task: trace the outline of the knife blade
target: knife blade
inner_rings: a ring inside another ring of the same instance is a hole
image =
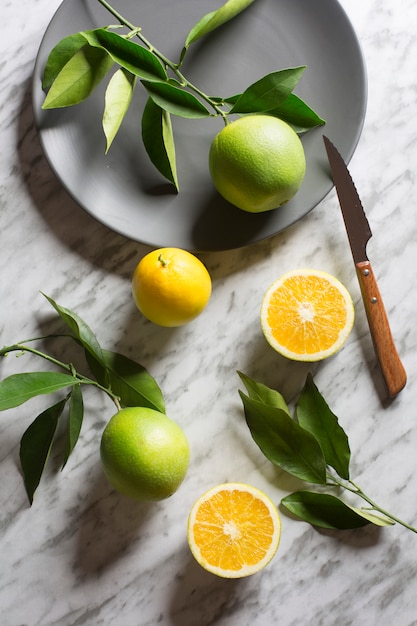
[[[368,322],[375,350],[388,392],[389,397],[393,398],[403,389],[407,381],[406,373],[395,346],[386,312],[373,270],[366,251],[367,244],[372,235],[371,229],[356,188],[349,171],[342,157],[336,148],[327,137],[323,136],[325,146],[349,241]]]

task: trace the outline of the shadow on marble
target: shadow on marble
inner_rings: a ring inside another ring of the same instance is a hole
[[[111,488],[100,466],[96,466],[93,476],[89,478],[89,492],[85,500],[85,505],[77,520],[77,534],[74,557],[74,567],[81,576],[94,577],[103,570],[110,567],[129,553],[137,548],[142,540],[146,541],[147,526],[155,513],[155,504],[137,502],[119,494]]]
[[[293,361],[287,359],[272,349],[259,330],[258,336],[258,340],[249,346],[245,354],[245,362],[243,360],[240,368],[242,372],[257,381],[278,391],[285,399],[288,403],[294,400],[301,390],[304,385],[307,375],[310,371],[313,375],[320,367],[320,363],[308,363]]]
[[[190,556],[188,550],[184,548],[183,553],[177,553],[178,569],[181,573],[173,581],[170,597],[166,607],[169,611],[169,623],[178,626],[208,626],[217,622],[249,624],[256,616],[259,620],[259,610],[265,615],[263,623],[273,623],[269,607],[259,605],[259,579],[257,575],[241,579],[224,579],[218,578],[203,570]],[[292,564],[295,558],[302,562],[311,548],[311,543],[313,534],[320,535],[319,546],[323,549],[322,542],[333,542],[337,551],[337,544],[342,544],[353,552],[365,549],[372,549],[379,541],[381,528],[363,529],[352,531],[329,531],[313,529],[302,522],[298,522],[304,525],[305,530],[302,536],[298,536],[293,546],[284,554],[275,558],[282,558],[280,567],[269,566],[261,575],[269,584],[271,590],[280,587],[280,577],[284,576],[289,567],[289,560]],[[331,577],[334,568],[338,569],[338,561],[330,560],[320,570],[319,575],[324,578]],[[273,605],[277,595],[273,594],[270,599]]]
[[[77,204],[65,190],[49,165],[43,153],[36,129],[32,107],[32,90],[31,81],[28,81],[19,110],[17,147],[23,181],[40,215],[54,235],[67,246],[76,251],[91,263],[112,272],[123,267],[120,262],[115,266],[113,255],[123,250],[123,257],[128,260],[138,253],[138,249],[143,248],[143,253],[149,251],[147,247],[112,231],[90,216]]]
[[[396,398],[389,398],[387,394],[387,390],[373,344],[362,301],[362,300],[355,304],[355,323],[351,341],[356,340],[360,348],[362,363],[356,364],[359,373],[361,365],[368,370],[368,375],[372,382],[375,394],[378,396],[382,408],[386,408],[395,402]]]
[[[217,618],[221,618],[222,622],[239,610],[241,602],[253,593],[254,600],[257,592],[253,589],[253,577],[238,579],[223,579],[207,572],[193,559],[187,547],[184,547],[183,552],[177,555],[182,564],[180,569],[181,575],[177,576],[173,583],[168,605],[170,623],[176,626],[207,626],[216,623]]]
[[[157,360],[159,355],[163,354],[166,356],[175,351],[177,336],[181,331],[177,328],[167,328],[156,325],[146,319],[137,309],[132,301],[130,307],[126,307],[125,312],[125,319],[120,325],[119,333],[114,335],[114,345],[117,347],[108,349],[115,349],[130,358],[140,363],[144,359],[149,365],[149,358]],[[143,341],[146,336],[146,342]]]
[[[377,545],[381,541],[383,541],[383,535],[384,529],[375,525],[370,524],[362,528],[350,530],[336,530],[316,528],[314,529],[318,534],[331,540],[335,543],[342,544],[351,548],[356,548],[363,549],[372,548]]]

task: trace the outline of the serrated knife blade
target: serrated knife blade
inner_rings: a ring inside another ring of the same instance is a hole
[[[395,346],[385,308],[370,261],[367,256],[366,247],[372,233],[360,199],[349,171],[342,157],[334,145],[327,137],[323,136],[325,146],[349,241],[371,334],[375,350],[387,388],[389,397],[394,397],[406,386],[407,376]]]

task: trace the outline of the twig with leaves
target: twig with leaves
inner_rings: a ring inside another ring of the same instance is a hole
[[[176,154],[171,115],[191,119],[219,117],[227,124],[231,115],[241,115],[263,113],[281,118],[292,126],[299,134],[325,122],[321,117],[293,92],[306,66],[283,69],[268,74],[249,86],[241,93],[224,97],[207,95],[183,74],[182,67],[187,51],[192,44],[232,19],[248,7],[255,0],[229,0],[218,9],[203,16],[189,32],[181,50],[178,63],[171,61],[146,38],[141,27],[136,26],[123,16],[105,0],[97,0],[120,24],[82,31],[65,37],[50,52],[43,74],[42,87],[46,94],[42,109],[52,109],[76,105],[89,97],[108,73],[116,67],[107,85],[102,123],[108,151],[120,128],[130,106],[138,80],[147,92],[147,101],[142,114],[141,129],[143,144],[152,163],[166,179],[179,189],[176,162]],[[121,26],[128,29],[127,34],[119,34]]]
[[[101,347],[94,333],[82,318],[74,312],[56,303],[52,298],[45,296],[71,331],[67,334],[58,336],[74,341],[83,350],[92,373],[90,377],[78,372],[72,364],[63,362],[31,345],[56,336],[52,335],[31,339],[8,346],[0,350],[0,357],[5,357],[15,351],[19,355],[27,353],[46,360],[62,371],[38,371],[13,374],[0,381],[0,411],[17,407],[37,396],[52,394],[56,392],[65,391],[64,397],[36,416],[21,438],[20,449],[20,459],[28,498],[31,504],[50,454],[59,424],[67,406],[68,412],[68,420],[62,422],[65,428],[67,443],[62,465],[64,467],[79,438],[84,415],[83,389],[87,386],[94,386],[108,395],[118,410],[123,407],[147,407],[165,413],[165,404],[162,392],[155,380],[143,366],[118,353],[105,350]]]
[[[350,479],[350,447],[346,433],[320,393],[309,374],[296,406],[296,420],[292,417],[288,406],[281,394],[239,372],[238,373],[248,393],[239,392],[242,400],[247,424],[253,438],[265,456],[273,463],[292,475],[306,482],[338,490],[343,489],[354,494],[366,502],[368,506],[360,508],[350,506],[334,494],[301,490],[284,497],[280,503],[297,517],[315,526],[332,529],[344,529],[357,528],[370,523],[379,526],[386,526],[397,523],[417,534],[417,529],[381,507],[368,497],[358,485]]]

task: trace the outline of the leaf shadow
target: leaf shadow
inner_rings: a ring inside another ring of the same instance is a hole
[[[169,607],[170,623],[176,626],[193,626],[197,623],[201,626],[208,626],[214,623],[216,615],[226,616],[233,613],[236,606],[245,595],[250,583],[250,578],[232,579],[226,579],[220,578],[206,571],[194,560],[188,547],[184,545],[183,551],[176,554],[176,559],[182,560],[182,565],[178,568],[181,574],[174,579],[170,591]]]
[[[342,530],[336,530],[313,527],[316,532],[321,535],[333,540],[335,542],[344,544],[353,548],[371,548],[377,545],[382,539],[382,534],[383,528],[372,524],[369,524],[361,528]]]
[[[28,79],[20,107],[17,131],[17,151],[20,163],[20,170],[23,182],[32,200],[34,206],[50,231],[69,249],[80,255],[92,265],[122,276],[130,276],[133,264],[138,256],[141,256],[150,250],[148,246],[135,242],[112,230],[96,220],[74,201],[58,179],[44,155],[35,125],[32,104],[32,81]],[[71,284],[66,284],[67,290]],[[38,251],[39,257],[43,253]]]
[[[110,566],[129,552],[137,547],[137,543],[141,541],[141,533],[144,528],[151,518],[155,503],[141,503],[127,498],[111,489],[100,467],[96,468],[95,474],[90,478],[91,487],[87,499],[87,505],[81,512],[77,521],[78,535],[76,543],[74,558],[74,564],[81,577],[93,576]]]
[[[283,396],[287,403],[291,403],[298,395],[303,387],[308,373],[315,375],[321,364],[293,361],[287,359],[278,353],[269,346],[260,329],[257,340],[251,346],[252,349],[247,351],[245,355],[246,361],[242,361],[241,371],[256,381],[278,391]]]

